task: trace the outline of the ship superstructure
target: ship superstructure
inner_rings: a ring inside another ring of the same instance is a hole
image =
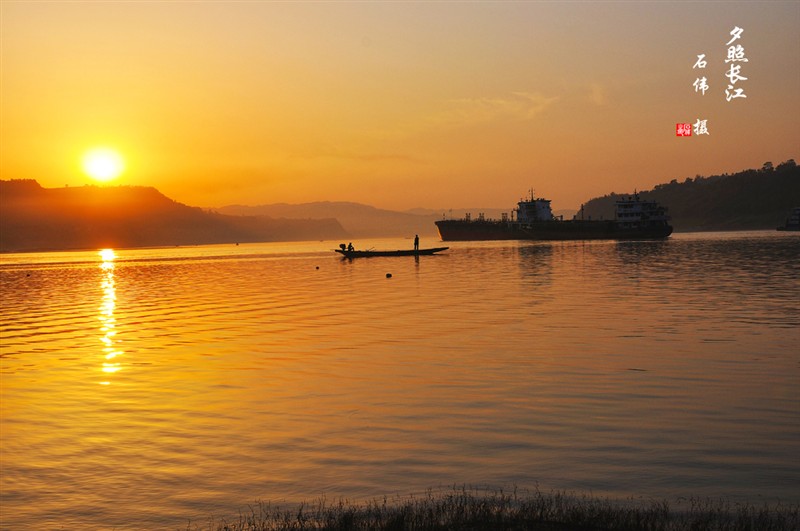
[[[800,207],[795,207],[790,214],[786,221],[784,225],[777,228],[777,230],[782,231],[800,231]]]

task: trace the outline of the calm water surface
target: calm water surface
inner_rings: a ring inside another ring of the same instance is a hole
[[[179,529],[215,516],[234,515],[256,500],[296,502],[324,496],[361,500],[414,493],[454,484],[556,488],[619,497],[726,496],[736,500],[800,502],[800,237],[792,233],[678,234],[663,242],[512,242],[456,243],[442,256],[345,260],[334,256],[332,242],[116,251],[116,258],[95,252],[1,255],[2,288],[0,417],[2,506],[0,528],[41,528]],[[409,240],[366,241],[364,247],[404,248]]]

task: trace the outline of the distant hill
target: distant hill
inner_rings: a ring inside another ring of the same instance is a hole
[[[640,197],[657,201],[668,208],[672,226],[678,231],[774,229],[783,224],[792,208],[800,205],[800,167],[791,159],[775,167],[768,162],[759,170],[752,169],[733,174],[688,178],[683,183],[673,179],[670,183],[658,185],[652,190],[638,192]],[[611,194],[596,198],[585,203],[584,217],[613,219],[615,201],[623,194]]]
[[[0,252],[102,248],[120,248],[246,242],[346,239],[349,235],[335,219],[276,219],[263,216],[228,216],[175,202],[151,187],[104,187],[92,186],[45,189],[33,180],[0,180]]]
[[[502,213],[510,212],[512,205],[505,209],[488,208],[456,209],[441,210],[417,208],[403,212],[380,209],[367,205],[350,202],[313,202],[301,204],[289,204],[283,203],[255,206],[231,205],[215,209],[219,213],[230,215],[264,215],[294,219],[306,219],[316,217],[336,218],[346,231],[354,238],[387,237],[412,237],[416,234],[425,237],[439,237],[435,222],[444,216],[450,218],[462,218],[469,212],[475,217],[482,212],[487,218],[500,219]],[[558,211],[555,215],[566,214],[565,218],[572,216],[575,211]]]
[[[429,211],[422,214],[385,210],[362,204],[350,202],[313,202],[301,204],[291,204],[281,203],[256,206],[232,205],[214,209],[218,212],[227,215],[264,215],[292,219],[335,218],[353,238],[388,237],[412,237],[416,234],[427,237],[439,237],[434,221],[440,219],[442,214]]]

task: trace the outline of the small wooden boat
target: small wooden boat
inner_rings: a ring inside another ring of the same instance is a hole
[[[449,247],[439,247],[435,248],[431,248],[414,250],[397,250],[393,251],[383,250],[357,250],[335,249],[335,252],[339,253],[346,258],[371,257],[404,256],[409,256],[432,255],[435,253],[449,249]]]

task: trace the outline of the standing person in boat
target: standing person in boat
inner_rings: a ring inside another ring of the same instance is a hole
[[[352,242],[350,242],[347,247],[348,252],[349,251],[353,251],[354,249]]]
[[[415,235],[414,242],[414,250],[417,251],[419,250],[419,236],[417,235]]]

